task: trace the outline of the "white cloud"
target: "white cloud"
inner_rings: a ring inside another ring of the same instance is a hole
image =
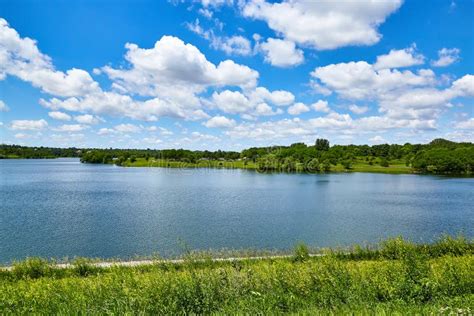
[[[280,109],[275,110],[277,111],[272,110],[274,109],[266,103],[264,102],[263,102],[256,105],[254,114],[258,116],[270,116],[280,114],[281,114],[284,112]]]
[[[321,85],[330,91],[336,92],[345,98],[362,100],[371,99],[379,95],[403,88],[421,86],[431,85],[435,83],[435,74],[430,70],[423,69],[415,73],[407,70],[401,71],[394,69],[375,70],[372,65],[364,61],[354,62],[334,64],[316,68],[310,75],[320,82],[315,82]]]
[[[0,112],[5,112],[9,111],[9,107],[6,105],[4,101],[0,100]]]
[[[26,139],[30,137],[30,135],[22,133],[18,133],[13,136],[17,139]]]
[[[369,139],[369,142],[373,144],[380,144],[387,143],[387,142],[384,138],[379,135],[377,135]]]
[[[148,96],[155,96],[164,99],[170,99],[187,103],[194,99],[194,94],[201,92],[207,87],[214,86],[230,86],[255,87],[259,73],[246,66],[237,64],[231,60],[222,61],[217,66],[208,61],[204,55],[193,45],[184,43],[181,39],[171,36],[164,36],[156,42],[153,48],[147,49],[140,48],[134,44],[126,44],[127,52],[125,58],[131,65],[131,69],[117,69],[107,66],[101,69],[115,82],[115,87],[130,92]]]
[[[300,102],[298,103],[296,103],[288,108],[287,112],[291,115],[297,115],[310,111],[310,108],[304,104]]]
[[[401,129],[411,130],[415,129],[422,130],[430,130],[436,127],[436,123],[433,119],[428,121],[401,119],[394,119],[382,116],[373,116],[354,119],[348,114],[340,114],[335,112],[331,112],[325,116],[304,120],[299,118],[287,119],[286,118],[278,121],[250,122],[241,123],[237,125],[225,132],[228,137],[239,139],[252,139],[260,141],[267,145],[269,141],[273,141],[281,139],[286,139],[291,142],[297,141],[303,139],[312,139],[323,134],[332,139],[346,139],[350,136],[357,135],[361,137],[364,135],[373,135],[382,131]]]
[[[7,75],[15,76],[24,81],[30,82],[34,86],[49,94],[66,97],[71,96],[78,96],[99,90],[99,86],[86,71],[74,68],[64,72],[55,70],[49,57],[41,53],[37,47],[36,42],[29,38],[21,38],[14,28],[10,28],[6,20],[0,18],[0,81]]]
[[[58,111],[51,111],[53,112],[49,112],[48,115],[50,117],[57,120],[69,121],[71,120],[71,116],[66,113]]]
[[[79,124],[65,124],[58,127],[52,129],[60,132],[70,132],[68,133],[74,132],[78,132],[88,128],[88,126],[86,126]]]
[[[474,129],[474,118],[467,119],[469,120],[459,122],[456,126],[456,128],[463,129]]]
[[[450,65],[454,63],[460,59],[459,55],[461,51],[457,48],[452,48],[450,49],[446,48],[442,48],[442,49],[438,51],[438,60],[433,61],[432,60],[431,65],[435,67],[445,67]]]
[[[113,129],[107,128],[100,128],[98,132],[96,133],[99,135],[108,135],[117,133],[117,131]]]
[[[147,128],[145,128],[149,131],[155,132],[156,131],[160,133],[162,135],[166,136],[173,135],[173,132],[168,130],[168,129],[162,127],[156,126],[151,126]]]
[[[87,95],[82,98],[70,98],[63,100],[55,98],[48,100],[40,99],[40,104],[50,109],[56,110],[63,109],[68,111],[87,112],[92,112],[98,114],[104,114],[114,116],[123,116],[138,120],[155,121],[160,117],[165,116],[194,120],[205,118],[208,116],[197,106],[190,106],[186,103],[180,103],[176,101],[168,101],[158,98],[154,98],[144,101],[135,101],[130,96],[112,92],[104,92],[100,93]]]
[[[215,105],[221,110],[227,113],[233,113],[231,114],[239,113],[243,113],[248,111],[252,107],[247,97],[240,92],[236,91],[225,90],[219,93],[215,91],[212,96],[212,99]]]
[[[233,0],[200,0],[201,4],[205,7],[218,7],[224,5],[229,5],[233,4]]]
[[[358,106],[354,104],[353,104],[349,106],[349,110],[354,113],[359,115],[362,114],[366,113],[369,109],[367,106]]]
[[[323,112],[327,113],[330,112],[330,108],[328,106],[328,102],[324,100],[318,100],[318,101],[312,104],[311,107],[314,110],[319,112]]]
[[[327,0],[317,1],[291,0],[278,3],[270,3],[263,0],[252,0],[242,5],[243,16],[266,21],[268,26],[286,39],[302,45],[306,45],[320,50],[337,48],[352,45],[372,45],[378,42],[381,37],[377,30],[378,26],[384,22],[387,17],[401,6],[402,0],[370,1],[353,1],[342,3]]]
[[[74,120],[82,124],[93,125],[98,124],[101,122],[103,122],[103,119],[99,117],[93,115],[87,114],[83,114],[85,115],[79,115],[74,117]]]
[[[392,119],[396,119],[402,122],[409,120],[412,127],[418,129],[436,129],[436,121],[445,110],[451,106],[450,101],[458,97],[474,95],[474,76],[467,75],[453,82],[450,87],[442,89],[437,88],[438,80],[431,69],[422,69],[416,72],[391,69],[376,70],[373,66],[364,61],[334,64],[316,68],[311,74],[314,83],[329,91],[337,93],[339,97],[350,100],[373,101],[377,103],[379,112]]]
[[[143,138],[143,141],[148,144],[159,144],[163,142],[161,139],[154,137],[147,137]]]
[[[408,67],[423,64],[425,59],[423,55],[417,53],[415,44],[411,47],[400,50],[391,50],[388,54],[377,56],[377,60],[374,65],[374,69],[378,70],[383,69]]]
[[[228,128],[232,127],[236,124],[235,120],[227,118],[223,116],[217,116],[213,117],[203,124],[207,127],[210,128]]]
[[[207,9],[201,8],[198,10],[198,14],[199,13],[205,17],[209,19],[211,19],[213,15],[213,12]]]
[[[258,87],[254,90],[246,91],[249,98],[254,104],[259,103],[267,101],[275,105],[280,106],[286,106],[292,104],[295,100],[295,96],[291,92],[283,90],[275,90],[271,92],[267,89],[263,87]]]
[[[474,75],[466,74],[468,75],[465,75],[461,78],[457,80],[452,83],[452,88],[454,95],[459,96],[465,96],[474,97]]]
[[[13,120],[11,123],[11,129],[16,130],[40,130],[45,128],[49,125],[48,124],[44,119],[39,119],[41,120]]]
[[[288,67],[295,66],[301,64],[304,60],[304,55],[302,49],[297,49],[295,43],[291,41],[271,38],[266,41],[258,45],[258,49],[264,53],[264,60],[274,66],[281,67]]]
[[[294,101],[294,95],[288,91],[280,90],[276,90],[271,92],[267,89],[263,87],[257,87],[256,89],[246,90],[242,92],[236,91],[225,90],[221,92],[214,92],[210,100],[206,101],[212,107],[217,108],[226,113],[235,114],[241,114],[241,118],[254,120],[256,116],[265,116],[281,114],[283,112],[279,109],[275,111],[272,108],[267,102],[271,103],[278,106],[282,106],[290,104]]]
[[[215,34],[213,30],[205,30],[200,24],[199,18],[192,23],[186,23],[186,26],[189,30],[210,42],[212,48],[223,51],[229,55],[235,55],[248,56],[252,54],[252,49],[250,41],[246,38],[240,35],[229,36],[219,36]]]
[[[126,133],[135,133],[140,131],[141,129],[142,128],[138,126],[133,124],[127,123],[125,124],[120,124],[115,126],[114,129],[119,132]]]
[[[225,37],[213,37],[211,43],[211,47],[220,50],[224,51],[227,55],[237,55],[248,56],[252,54],[252,49],[250,41],[246,38],[242,36],[238,35],[237,36]]]

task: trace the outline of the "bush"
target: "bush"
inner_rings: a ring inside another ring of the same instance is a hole
[[[389,163],[387,159],[383,158],[382,160],[381,158],[380,165],[380,166],[385,167],[389,167]]]
[[[389,239],[382,242],[380,249],[380,253],[383,258],[390,259],[401,259],[405,258],[416,251],[416,246],[412,243],[405,240],[401,237],[396,237],[398,238]]]
[[[297,262],[301,262],[306,261],[309,257],[309,250],[307,246],[303,243],[300,243],[296,245],[294,249],[293,261]]]
[[[24,261],[14,263],[13,268],[13,273],[15,277],[20,279],[23,278],[28,278],[35,279],[47,276],[51,273],[51,268],[46,260],[39,258],[29,258]]]
[[[96,272],[100,269],[99,268],[94,266],[91,264],[89,259],[83,258],[77,258],[73,263],[74,267],[73,270],[74,272],[77,276],[86,277],[93,274],[98,273]]]

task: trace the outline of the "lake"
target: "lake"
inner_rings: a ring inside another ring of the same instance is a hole
[[[312,246],[345,246],[355,243],[376,242],[383,238],[400,235],[418,242],[430,241],[444,233],[474,236],[474,179],[411,175],[396,175],[363,173],[325,174],[260,174],[254,171],[213,169],[126,168],[109,165],[81,164],[78,159],[47,159],[43,160],[0,160],[0,264],[31,256],[62,258],[76,256],[110,258],[128,258],[159,253],[164,256],[175,255],[187,248],[194,249],[250,248],[259,249],[288,249],[301,240]]]

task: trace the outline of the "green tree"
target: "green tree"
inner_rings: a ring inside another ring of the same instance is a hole
[[[326,139],[316,139],[315,146],[315,148],[319,151],[328,151],[330,147],[330,144],[328,140]]]

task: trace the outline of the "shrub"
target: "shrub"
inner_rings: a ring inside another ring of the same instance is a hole
[[[77,258],[73,263],[74,267],[73,270],[75,274],[79,276],[84,277],[94,274],[98,271],[99,268],[92,265],[88,259],[84,258]]]
[[[14,263],[13,268],[13,274],[18,278],[27,278],[36,279],[42,277],[48,276],[51,272],[51,268],[46,260],[39,258],[29,258],[24,261]]]
[[[309,250],[307,246],[303,243],[300,243],[295,246],[294,251],[293,257],[293,261],[297,262],[301,262],[306,261],[309,257]]]
[[[382,158],[384,159],[381,159],[380,164],[380,166],[385,167],[389,167],[389,162],[386,158]]]

